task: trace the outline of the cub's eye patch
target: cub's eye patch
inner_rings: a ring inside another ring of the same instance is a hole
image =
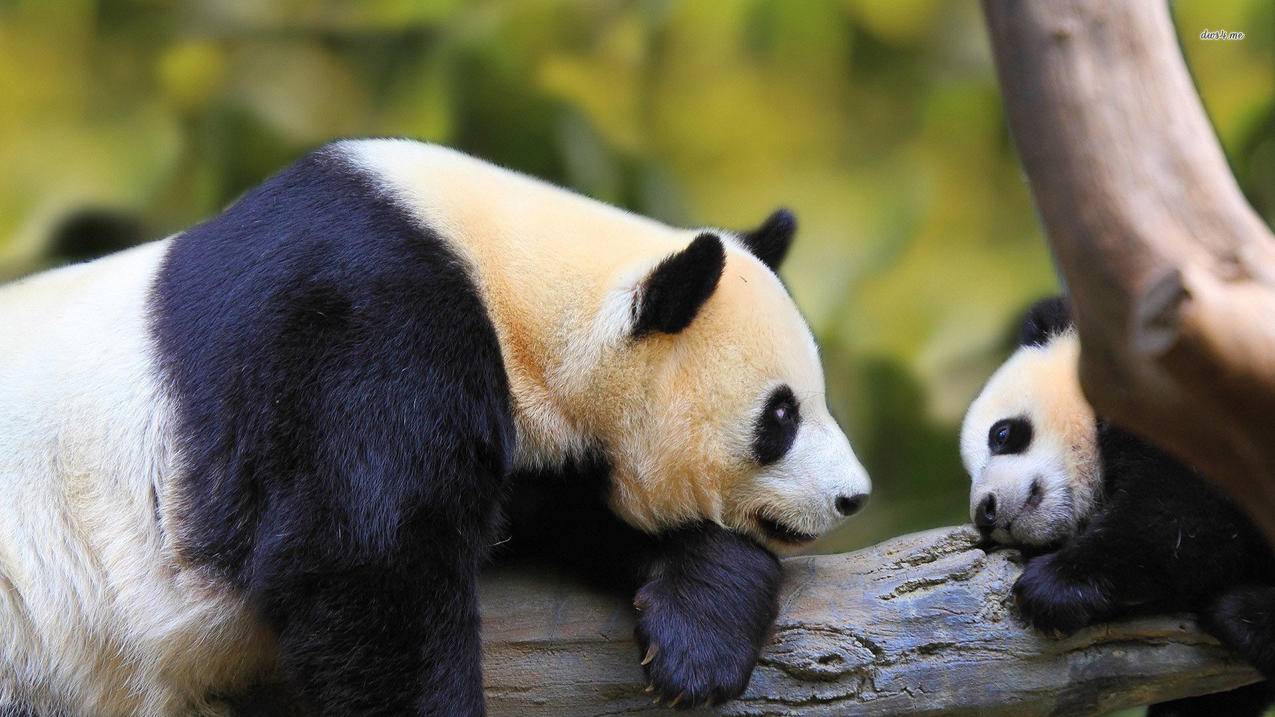
[[[799,405],[792,391],[786,384],[777,388],[771,393],[755,423],[753,442],[752,448],[755,460],[763,466],[772,463],[783,457],[791,447],[795,439],[800,421]]]
[[[1010,418],[1000,420],[993,424],[989,431],[988,438],[988,446],[992,455],[1004,455],[1021,453],[1028,447],[1032,438],[1032,428],[1030,422],[1025,418]]]

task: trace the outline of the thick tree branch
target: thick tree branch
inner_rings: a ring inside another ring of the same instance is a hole
[[[1101,714],[1110,710],[1234,687],[1254,681],[1257,675],[1182,617],[1158,618],[1094,626],[1064,640],[1052,640],[1022,627],[1008,603],[1009,588],[1020,570],[1016,551],[983,552],[970,528],[946,528],[902,537],[852,554],[785,560],[788,577],[777,629],[743,698],[719,708],[726,715],[914,715],[919,714],[992,715]],[[593,594],[560,577],[500,571],[483,578],[486,691],[493,716],[534,717],[658,712],[646,693],[633,636],[633,610],[624,600]]]
[[[1238,190],[1184,64],[1165,3],[1142,0],[1066,0],[1046,2],[983,1],[1010,124],[1055,255],[1071,295],[1082,340],[1082,380],[1087,396],[1101,413],[1194,463],[1228,490],[1275,540],[1275,293],[1275,239]]]

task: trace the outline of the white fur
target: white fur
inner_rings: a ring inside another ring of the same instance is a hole
[[[158,242],[105,259],[40,275],[0,290],[0,462],[0,704],[19,698],[47,711],[96,716],[214,714],[215,707],[201,702],[212,685],[234,685],[268,667],[269,642],[249,619],[242,604],[176,559],[167,529],[155,519],[172,487],[174,461],[168,415],[147,344],[143,305],[147,287],[168,242]]]

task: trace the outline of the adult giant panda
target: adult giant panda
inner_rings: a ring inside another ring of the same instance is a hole
[[[771,615],[777,567],[769,552],[813,540],[863,505],[870,483],[824,403],[822,370],[812,336],[774,271],[791,238],[792,217],[782,211],[752,233],[674,229],[440,147],[399,140],[341,141],[313,153],[250,192],[216,218],[177,236],[102,259],[31,277],[0,291],[0,709],[28,716],[215,714],[213,699],[277,677],[304,715],[472,715],[484,712],[474,574],[497,536],[511,476],[568,475],[579,465],[606,472],[608,510],[652,540],[638,584],[647,668],[660,693],[685,704],[729,697],[742,688]],[[740,621],[718,640],[724,617],[702,620],[679,596],[705,574],[720,577],[719,608]]]
[[[1268,679],[1275,677],[1275,557],[1250,521],[1198,473],[1135,436],[1097,417],[1083,396],[1078,379],[1079,341],[1063,298],[1041,300],[1030,309],[1020,332],[1020,348],[993,376],[970,407],[961,429],[961,456],[972,479],[970,516],[983,534],[994,542],[1024,546],[1032,556],[1013,589],[1023,617],[1040,630],[1067,633],[1096,622],[1133,614],[1182,611],[1198,613],[1204,627],[1254,665]],[[1271,696],[1266,682],[1231,692],[1154,706],[1152,714],[1260,715]]]

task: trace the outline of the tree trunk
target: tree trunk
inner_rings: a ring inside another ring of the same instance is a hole
[[[1183,617],[1163,617],[1097,625],[1058,641],[1023,628],[1010,605],[1009,589],[1019,572],[1019,555],[1011,550],[984,553],[972,528],[937,529],[898,538],[851,554],[787,559],[786,585],[776,630],[743,697],[718,709],[726,715],[1007,715],[1090,714],[1234,687],[1255,681],[1258,675]],[[533,717],[664,712],[650,704],[633,637],[633,612],[626,600],[591,593],[559,576],[530,574],[526,570],[485,575],[482,589],[486,693],[493,716]]]
[[[1010,125],[1057,261],[1071,295],[1082,343],[1081,374],[1084,391],[1099,413],[1157,443],[1195,465],[1235,496],[1272,540],[1275,535],[1275,240],[1239,191],[1188,75],[1165,3],[1142,0],[1065,0],[1045,2],[983,1]]]

